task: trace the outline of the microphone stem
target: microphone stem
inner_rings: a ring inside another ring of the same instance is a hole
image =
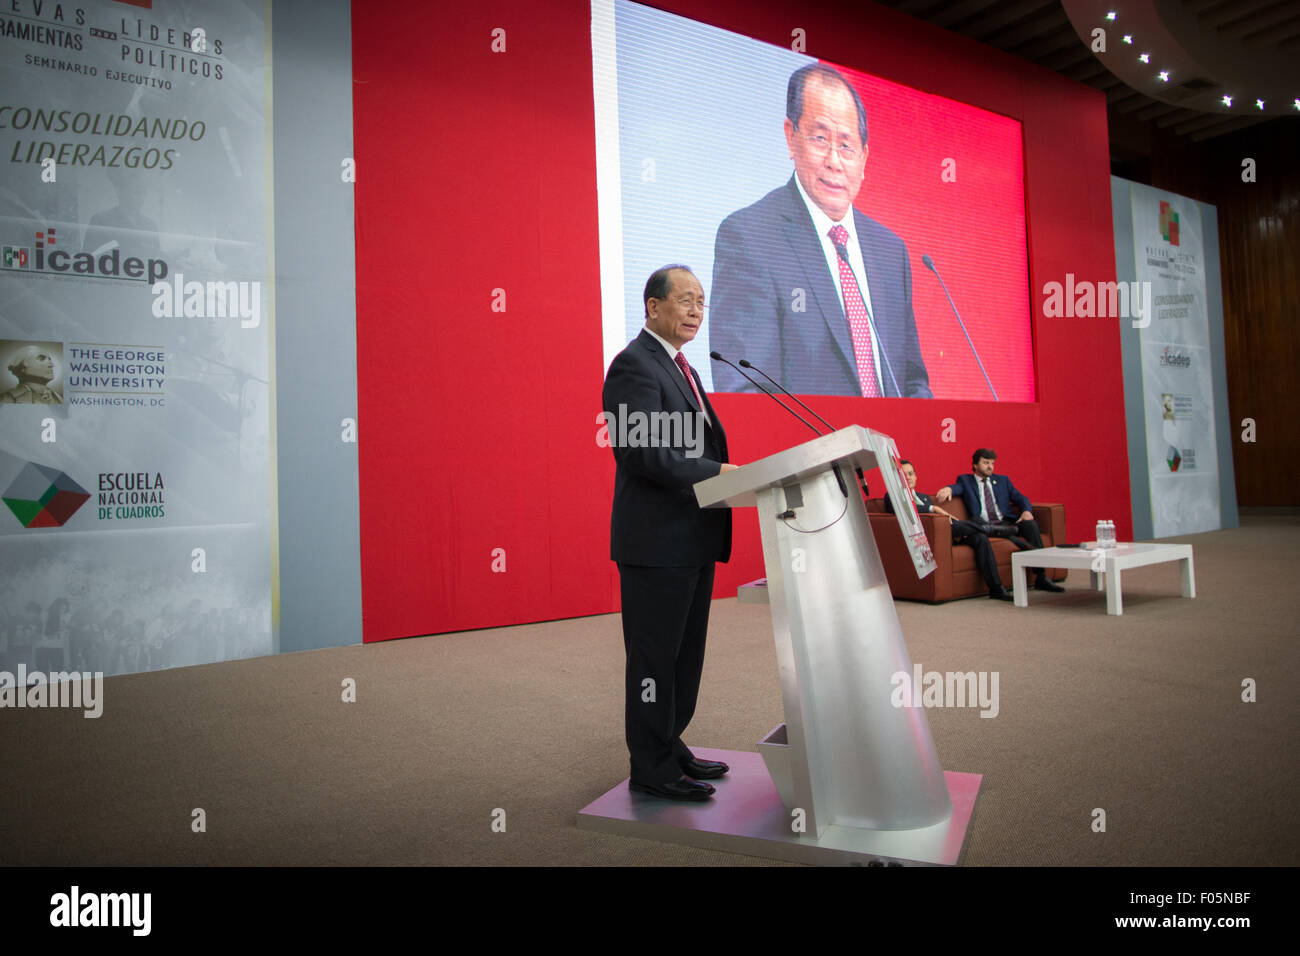
[[[757,372],[770,382],[782,392],[788,396],[816,418],[831,431],[836,430],[833,426],[804,403],[759,368],[750,362],[746,367],[750,368]]]
[[[981,359],[971,340],[958,311],[955,306],[947,289],[946,284],[938,270],[931,265],[931,269],[939,280],[946,297],[959,323],[961,329],[982,373],[995,401],[1000,400],[988,376]]]

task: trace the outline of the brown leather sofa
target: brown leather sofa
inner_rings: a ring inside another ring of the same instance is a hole
[[[945,517],[921,513],[920,518],[927,535],[936,563],[935,571],[923,578],[918,578],[896,516],[884,510],[884,498],[867,499],[868,515],[893,597],[936,603],[972,596],[987,596],[988,588],[976,566],[973,549],[969,545],[953,544],[950,523]],[[1044,547],[1051,547],[1065,540],[1064,506],[1060,504],[1038,504],[1033,507],[1034,516],[1039,525]],[[1003,584],[1009,591],[1012,587],[1010,556],[1016,549],[1009,540],[993,538],[991,542]],[[940,506],[962,520],[968,518],[963,500],[956,498]],[[1057,582],[1065,579],[1067,572],[1063,569],[1048,569],[1048,577]]]

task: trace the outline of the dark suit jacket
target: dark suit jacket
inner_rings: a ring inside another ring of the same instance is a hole
[[[688,382],[657,340],[644,330],[611,363],[603,389],[603,408],[616,462],[616,472],[611,524],[611,558],[618,563],[654,567],[692,567],[729,559],[731,544],[731,509],[701,509],[693,492],[694,483],[718,475],[727,457],[725,433],[696,373],[694,376],[712,426],[703,428],[702,454],[691,458],[689,437],[683,430],[660,429],[661,447],[619,445],[619,421],[639,412],[646,416],[659,412],[697,414],[698,410]]]
[[[998,508],[1004,516],[1015,522],[1024,511],[1032,511],[1032,506],[1028,498],[1016,489],[1009,478],[995,473],[992,477],[994,499]],[[963,499],[968,513],[973,520],[978,520],[981,510],[981,497],[980,486],[973,472],[958,476],[951,486],[955,495],[960,495]]]
[[[922,493],[917,492],[916,497],[920,499],[916,506],[918,513],[926,513],[930,511],[933,506],[931,497]],[[884,508],[887,513],[894,514],[894,509],[891,497],[887,493],[884,497]]]
[[[793,178],[754,204],[727,217],[717,231],[710,315],[710,346],[734,362],[745,357],[796,394],[862,395],[850,329],[812,220]],[[933,397],[920,350],[912,304],[911,269],[906,247],[900,236],[854,208],[855,226],[863,255],[877,336],[881,347],[880,377],[883,396]],[[724,363],[713,363],[714,389],[720,392],[754,391],[754,387]],[[796,290],[802,290],[802,311],[796,311]]]

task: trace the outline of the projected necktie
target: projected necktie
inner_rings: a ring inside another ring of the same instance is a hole
[[[991,491],[991,482],[986,478],[981,480],[983,487],[985,505],[987,512],[987,519],[990,523],[994,523],[998,521],[997,509],[993,495]]]
[[[880,397],[880,391],[876,376],[868,312],[855,277],[847,261],[847,249],[848,231],[841,225],[835,225],[828,234],[841,253],[837,258],[846,313],[849,321],[859,377],[864,397]]]
[[[690,367],[683,353],[679,351],[676,357],[676,363],[686,378],[695,397],[698,408],[702,411],[704,407],[700,394],[697,388],[693,377],[690,373]]]

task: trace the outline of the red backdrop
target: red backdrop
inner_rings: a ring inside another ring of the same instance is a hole
[[[842,70],[859,91],[869,111],[870,131],[864,182],[854,205],[895,232],[906,242],[912,269],[912,297],[921,349],[934,396],[991,401],[990,382],[1001,401],[1033,402],[1036,398],[1033,380],[1029,285],[1027,272],[1022,133],[1020,125],[1005,116],[913,90],[846,67]],[[987,383],[937,279],[924,265],[922,255],[929,254],[945,281],[988,375]]]
[[[617,573],[607,554],[614,460],[595,440],[603,374],[600,334],[595,156],[589,7],[571,0],[460,3],[394,0],[353,5],[362,590],[365,641],[617,611]],[[1118,321],[1042,318],[1040,289],[1050,280],[1115,280],[1104,96],[1040,68],[889,10],[858,4],[678,0],[657,6],[786,47],[796,27],[806,32],[807,53],[1016,118],[1022,122],[1037,400],[1034,404],[821,398],[816,407],[828,420],[870,425],[895,436],[930,490],[966,469],[974,446],[995,447],[1001,468],[1034,500],[1065,502],[1070,538],[1084,539],[1098,517],[1114,518],[1123,537],[1131,535]],[[753,460],[808,436],[762,396],[721,395],[713,401],[726,425],[734,461]],[[756,517],[740,511],[731,563],[718,567],[717,597],[763,573]],[[492,52],[493,30],[504,30],[505,52]],[[956,443],[941,441],[946,419],[955,422]]]

